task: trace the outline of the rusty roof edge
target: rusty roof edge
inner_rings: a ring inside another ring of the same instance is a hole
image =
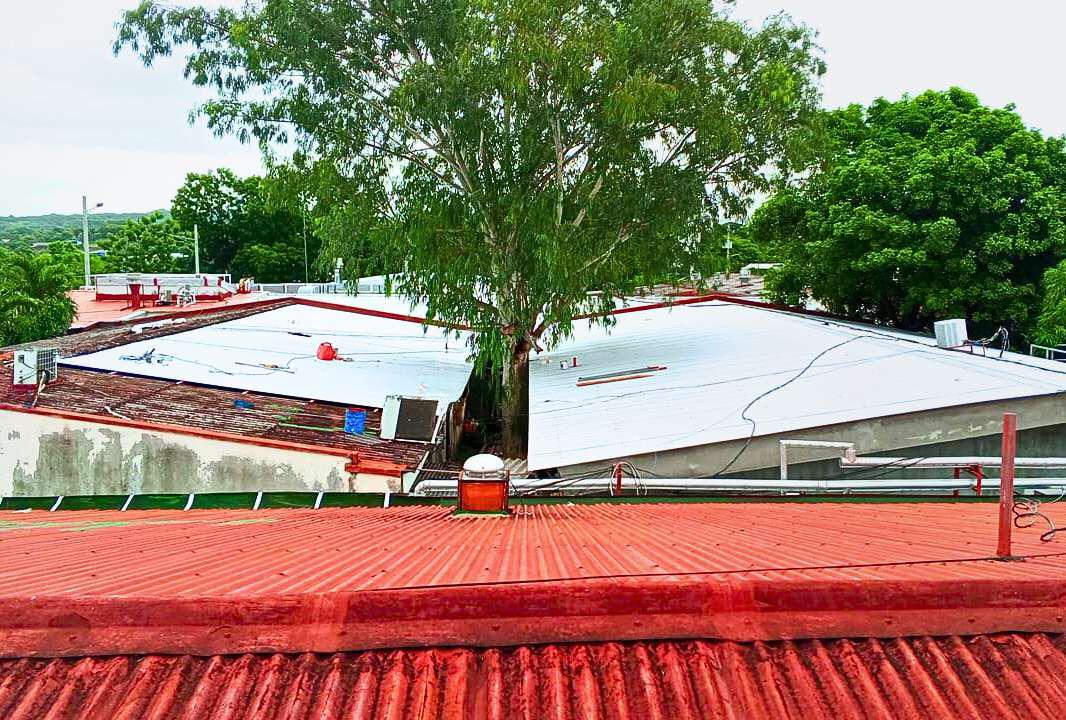
[[[651,578],[621,576],[595,580],[573,579],[526,585],[500,583],[282,594],[252,599],[232,596],[154,597],[36,595],[30,605],[24,596],[0,597],[0,657],[75,657],[130,654],[211,654],[333,652],[440,646],[494,647],[563,642],[716,639],[740,642],[867,637],[965,636],[1004,632],[1062,632],[1062,582],[1055,578],[1012,581],[1009,599],[1005,599],[1004,582],[972,578],[857,583],[847,578],[810,578],[781,571],[775,579],[741,571],[716,581],[667,575]],[[77,616],[85,629],[65,623]],[[160,634],[160,626],[177,630]],[[262,628],[272,628],[266,640]]]

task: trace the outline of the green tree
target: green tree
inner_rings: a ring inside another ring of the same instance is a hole
[[[155,213],[135,220],[130,220],[110,230],[105,241],[101,241],[101,247],[107,251],[106,264],[110,272],[133,273],[188,273],[194,270],[194,250],[191,235],[183,230],[175,220],[161,213]]]
[[[1045,273],[1043,278],[1044,294],[1035,334],[1037,342],[1049,346],[1055,346],[1066,343],[1066,261],[1062,261],[1057,265],[1048,269]]]
[[[309,185],[330,210],[317,224],[345,228],[327,236],[326,256],[343,254],[354,243],[372,242],[400,275],[399,292],[428,304],[430,318],[474,326],[478,362],[500,369],[503,385],[504,451],[514,455],[524,450],[529,353],[569,334],[574,315],[613,308],[613,297],[629,292],[643,279],[686,275],[694,263],[704,217],[739,216],[752,192],[767,189],[770,174],[807,166],[818,101],[816,79],[824,70],[810,31],[778,16],[756,29],[729,17],[728,6],[695,0],[359,0],[257,0],[237,9],[176,8],[149,0],[124,16],[115,48],[132,47],[146,63],[188,45],[187,77],[218,94],[201,108],[213,130],[259,141],[268,150],[275,141],[293,140],[303,149]]]
[[[64,267],[63,271],[71,281],[70,288],[79,287],[84,283],[84,259],[83,248],[80,240],[75,242],[66,239],[51,241],[42,253],[48,255],[55,263]],[[90,257],[90,272],[94,275],[110,271],[106,258],[93,253]],[[101,234],[105,233],[107,229],[101,229]]]
[[[927,329],[939,318],[966,317],[976,333],[989,333],[1002,324],[1025,335],[1033,331],[1043,272],[1061,258],[1066,246],[1066,157],[1062,138],[1046,138],[1027,128],[1012,108],[989,109],[968,92],[953,89],[895,101],[877,100],[868,108],[854,106],[829,114],[828,158],[801,187],[784,190],[766,202],[755,214],[751,223],[752,238],[772,247],[786,266],[768,278],[778,300],[793,302],[807,292],[834,312],[860,319],[884,322],[910,329]]]
[[[67,331],[75,315],[75,306],[66,292],[79,284],[80,274],[71,271],[70,266],[48,253],[18,252],[0,248],[0,345],[8,345],[55,337]]]
[[[254,277],[263,282],[287,282],[304,276],[303,249],[303,221],[299,207],[292,205],[279,205],[278,196],[271,195],[268,181],[256,176],[241,178],[225,168],[204,174],[191,173],[175,196],[171,210],[172,216],[185,231],[191,232],[194,226],[199,227],[202,269],[214,272],[228,272],[237,277]],[[312,260],[320,244],[309,234],[309,253]]]

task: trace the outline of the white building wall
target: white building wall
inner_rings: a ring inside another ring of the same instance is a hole
[[[158,432],[14,411],[0,411],[0,496],[36,496],[98,494],[221,492],[226,491],[341,491],[374,492],[399,489],[399,479],[365,474],[353,475],[345,470],[346,458],[204,438],[176,433]]]

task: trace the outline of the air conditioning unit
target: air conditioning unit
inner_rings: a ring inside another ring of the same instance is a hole
[[[934,326],[937,347],[948,349],[962,347],[966,345],[968,341],[967,325],[965,319],[952,319],[936,322]]]
[[[15,351],[13,367],[13,386],[36,386],[41,382],[50,382],[56,380],[58,373],[58,351],[54,349],[27,348]]]
[[[439,401],[430,399],[392,395],[386,397],[382,415],[380,438],[422,442],[433,442],[436,430]]]

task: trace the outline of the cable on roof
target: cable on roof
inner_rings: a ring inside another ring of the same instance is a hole
[[[757,403],[764,398],[784,388],[798,380],[810,370],[818,360],[833,351],[863,338],[877,336],[864,334],[856,336],[827,348],[817,354],[796,374],[782,383],[761,393],[750,401],[741,412],[741,418],[751,424],[751,431],[747,439],[731,460],[712,476],[720,476],[734,466],[750,445],[756,434],[757,426],[756,421],[747,415],[748,411]]]
[[[1040,541],[1045,542],[1051,542],[1057,533],[1066,531],[1066,527],[1059,528],[1049,516],[1039,510],[1043,504],[1054,504],[1066,496],[1066,488],[1054,500],[1043,502],[1033,497],[1015,497],[1012,507],[1014,526],[1023,529],[1030,528],[1041,522],[1046,523],[1048,529],[1040,535]]]

